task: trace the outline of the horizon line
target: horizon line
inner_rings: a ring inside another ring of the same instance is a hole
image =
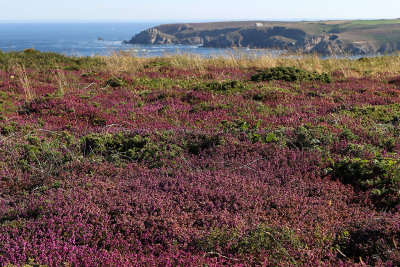
[[[162,19],[130,20],[83,20],[79,19],[67,20],[39,19],[29,20],[0,20],[0,23],[163,23],[167,22],[169,23],[173,22],[180,23],[217,22],[245,21],[269,21],[273,22],[277,21],[288,22],[314,21],[339,21],[348,20],[353,21],[362,20],[396,20],[400,19],[400,18],[296,18],[262,19],[251,19],[247,18],[239,19]]]

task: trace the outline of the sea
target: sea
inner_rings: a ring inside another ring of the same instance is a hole
[[[238,49],[206,48],[190,45],[139,45],[123,44],[123,40],[128,40],[138,33],[146,29],[159,25],[161,22],[152,22],[113,23],[109,22],[99,23],[48,23],[0,23],[0,50],[4,52],[11,51],[20,51],[31,48],[44,52],[55,52],[71,56],[86,56],[107,55],[121,51],[127,51],[138,56],[149,57],[177,54],[197,54],[206,57],[212,55],[223,55],[247,53],[258,53],[278,54],[283,51],[273,51],[269,50],[256,52],[250,49]]]

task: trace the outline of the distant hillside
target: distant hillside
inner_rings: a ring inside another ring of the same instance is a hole
[[[267,48],[274,49],[283,49],[323,54],[339,54],[343,53],[360,54],[392,53],[400,49],[400,19],[394,20],[364,20],[342,21],[321,21],[311,22],[307,21],[297,22],[263,21],[224,22],[198,23],[165,24],[143,31],[125,43],[134,44],[182,44],[197,45],[205,47],[218,47],[222,48],[233,47]]]

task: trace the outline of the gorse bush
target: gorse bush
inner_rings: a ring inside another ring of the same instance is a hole
[[[237,80],[234,80],[230,81],[219,81],[205,82],[198,85],[195,89],[198,90],[212,91],[213,92],[228,93],[239,92],[245,90],[246,86],[245,84]]]
[[[112,161],[125,160],[143,162],[147,163],[152,168],[162,167],[165,163],[164,160],[172,159],[179,156],[182,150],[181,148],[174,144],[168,144],[166,140],[152,141],[148,136],[132,133],[120,133],[112,134],[106,133],[108,134],[91,134],[81,138],[82,147],[82,151],[85,156],[96,155],[104,156],[107,160]]]
[[[264,70],[259,70],[258,73],[251,76],[251,81],[269,81],[278,80],[292,82],[298,82],[307,81],[305,82],[313,81],[317,81],[325,83],[329,83],[333,82],[333,78],[328,74],[324,73],[320,74],[313,72],[309,72],[295,67],[291,67],[279,66],[280,67],[275,67]]]
[[[371,160],[355,158],[351,159],[345,159],[334,164],[332,172],[333,177],[337,178],[344,183],[353,185],[357,190],[368,191],[373,197],[373,201],[376,206],[384,208],[394,208],[400,204],[400,164],[399,160],[395,159],[381,157],[377,157]]]
[[[261,264],[265,259],[260,255],[263,253],[267,253],[270,263],[280,264],[284,263],[289,264],[295,264],[296,262],[294,256],[300,249],[305,248],[305,244],[300,241],[292,230],[285,228],[276,228],[265,225],[260,225],[259,227],[243,233],[235,229],[231,230],[226,230],[216,229],[203,238],[196,241],[196,248],[207,253],[220,253],[224,255],[251,255],[254,259],[254,263]]]

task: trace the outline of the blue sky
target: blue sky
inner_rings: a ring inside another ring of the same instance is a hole
[[[273,0],[186,0],[107,0],[0,0],[1,12],[0,21],[91,21],[176,21],[229,20],[289,20],[308,19],[312,20],[319,19],[363,19],[386,18],[400,18],[400,0]]]

